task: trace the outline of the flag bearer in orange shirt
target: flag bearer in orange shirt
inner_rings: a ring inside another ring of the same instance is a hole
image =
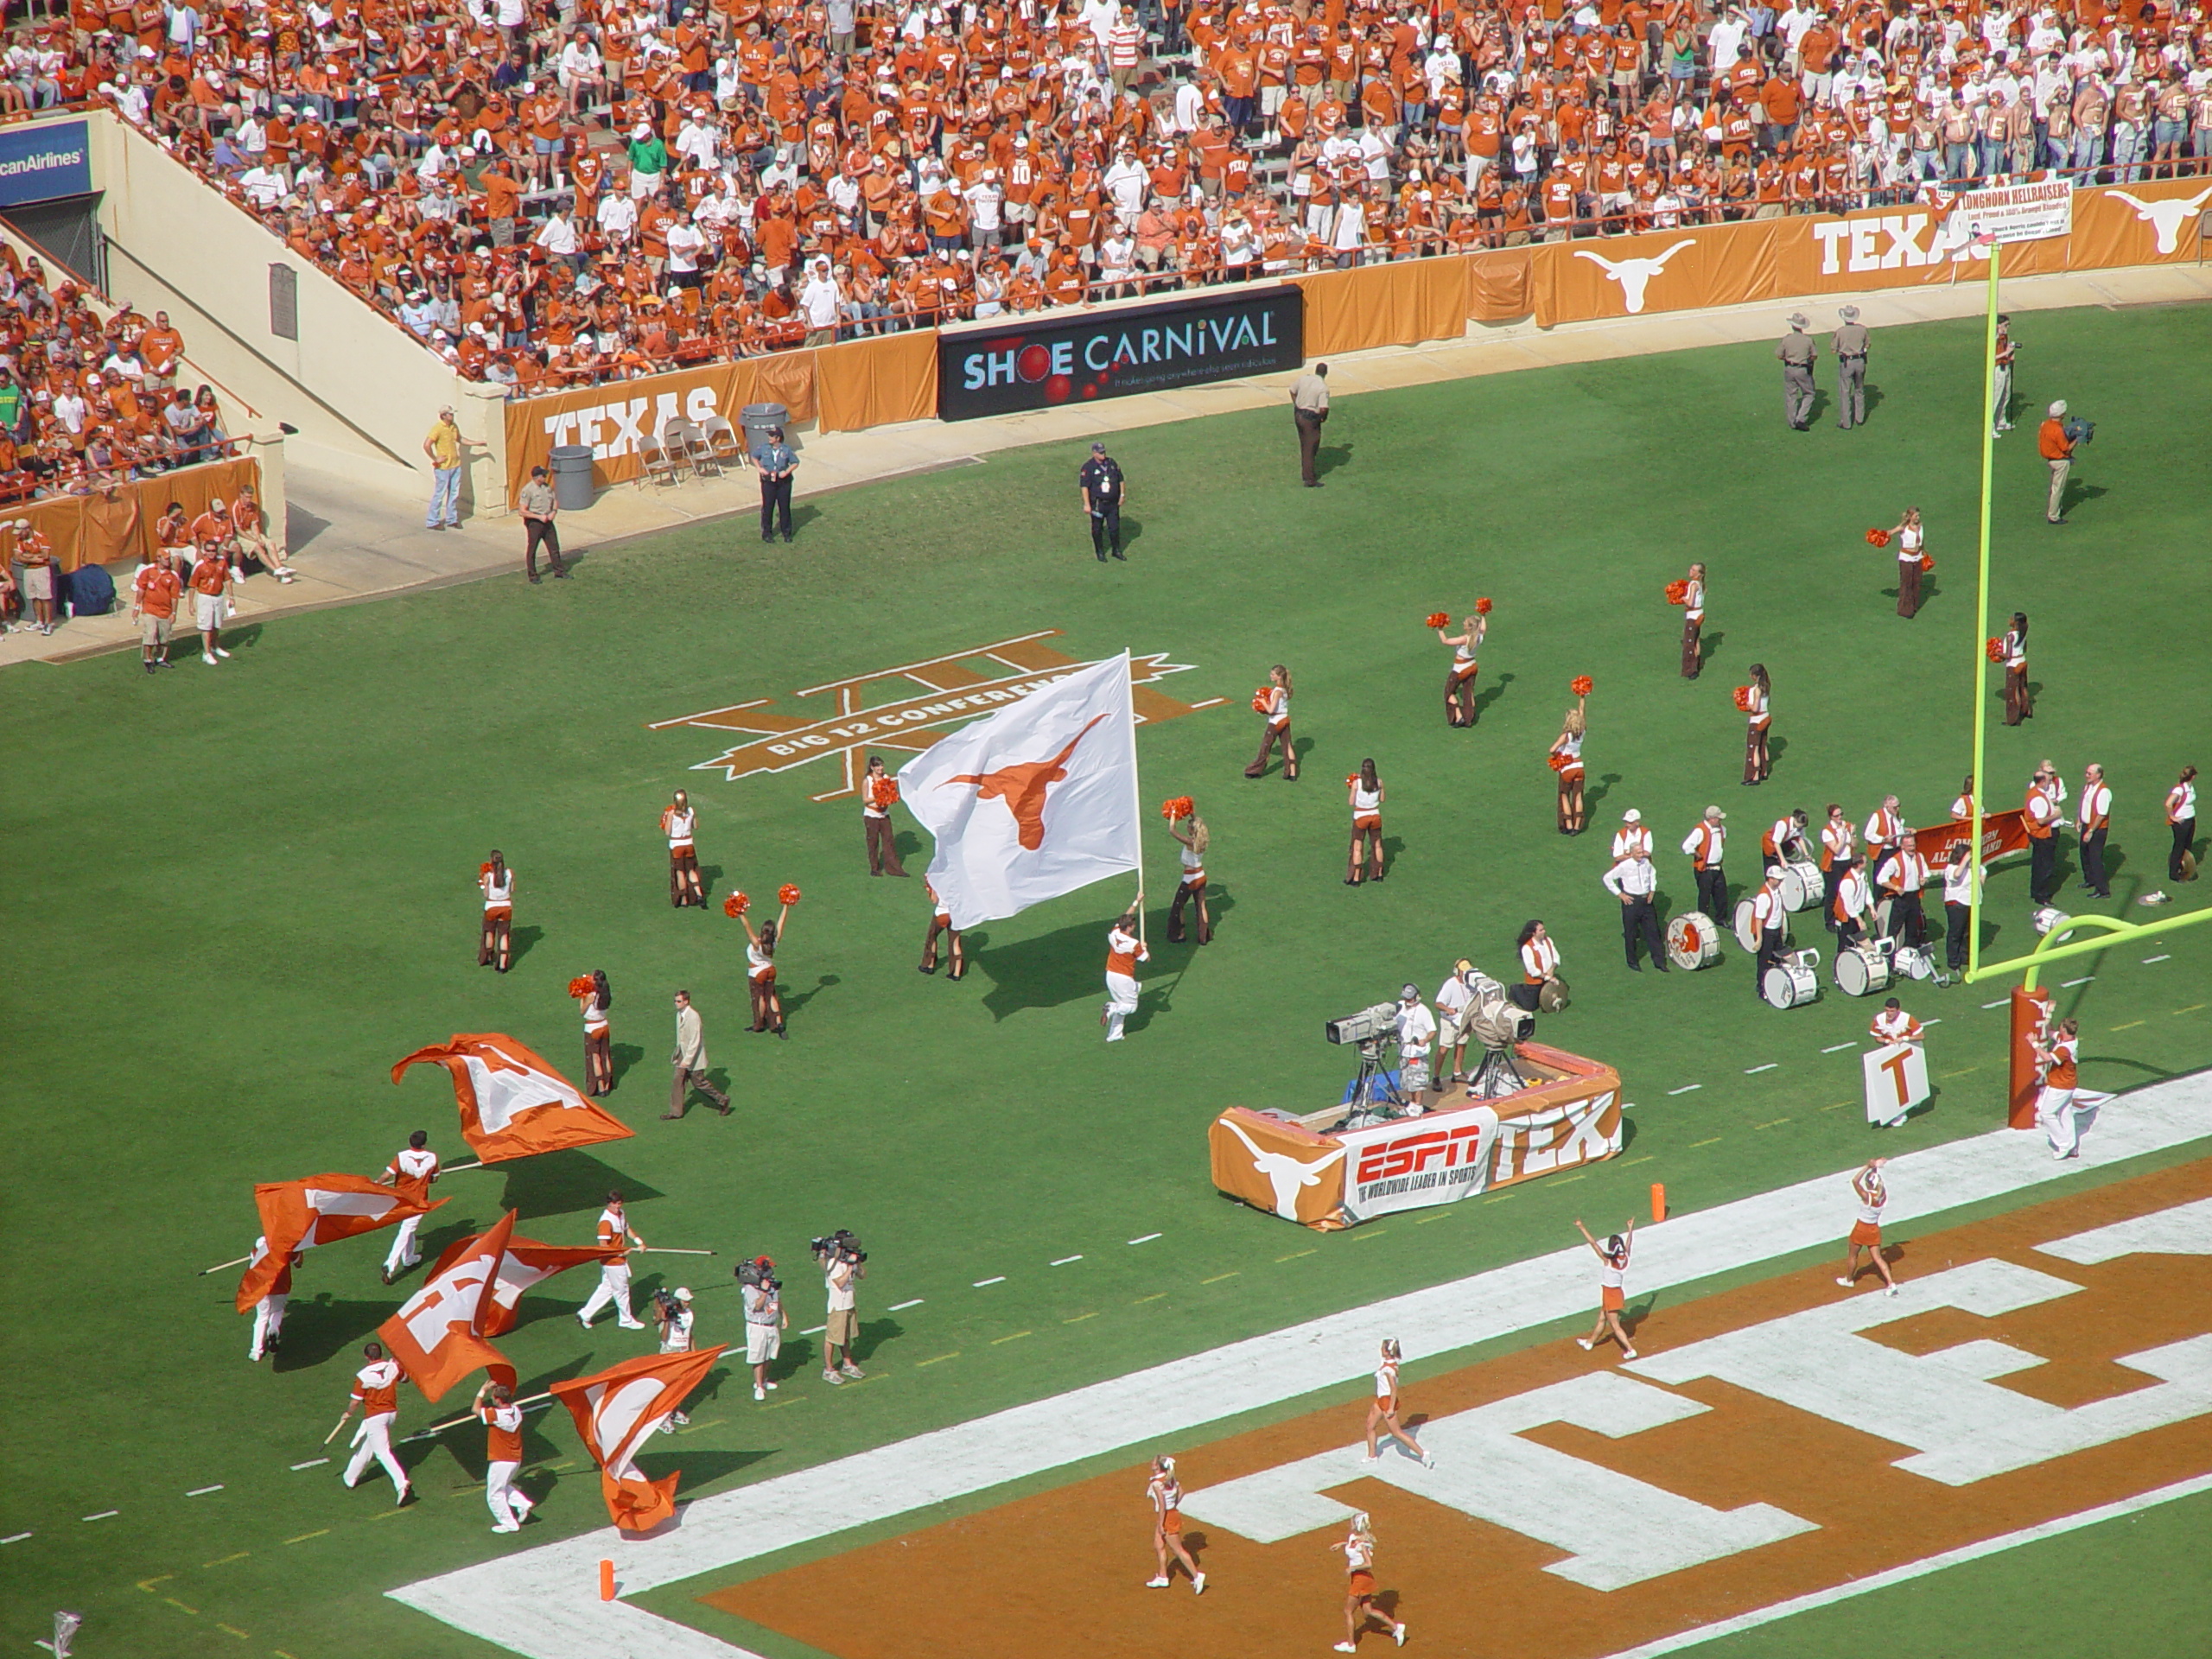
[[[353,1440],[354,1453],[343,1476],[343,1484],[350,1490],[355,1486],[372,1459],[380,1464],[393,1483],[398,1505],[404,1506],[414,1500],[414,1491],[391,1447],[391,1431],[397,1412],[397,1390],[403,1374],[401,1366],[386,1357],[380,1344],[371,1341],[362,1351],[367,1362],[357,1374],[341,1424],[358,1408],[363,1413],[363,1421]]]
[[[513,1403],[512,1391],[507,1385],[487,1380],[480,1389],[471,1408],[487,1429],[486,1496],[495,1522],[494,1533],[516,1533],[535,1508],[532,1501],[512,1484],[522,1459],[523,1411]]]

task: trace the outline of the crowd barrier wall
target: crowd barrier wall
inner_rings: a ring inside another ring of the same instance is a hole
[[[70,572],[86,563],[137,563],[149,557],[156,545],[155,525],[170,501],[181,503],[188,518],[196,518],[216,496],[232,502],[242,483],[253,485],[265,511],[264,533],[280,548],[285,537],[282,497],[272,502],[264,492],[262,470],[255,459],[249,457],[208,463],[145,480],[111,486],[86,495],[54,497],[22,504],[10,509],[10,518],[22,518],[51,543],[58,567]],[[0,562],[13,561],[16,535],[10,524],[0,524]]]

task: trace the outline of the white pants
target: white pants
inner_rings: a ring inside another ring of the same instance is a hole
[[[610,1302],[617,1308],[619,1324],[626,1327],[638,1327],[639,1324],[632,1310],[630,1297],[631,1271],[626,1263],[607,1262],[602,1265],[600,1283],[579,1313],[580,1319],[588,1325]]]
[[[2055,1158],[2064,1158],[2075,1153],[2079,1142],[2075,1108],[2075,1090],[2044,1087],[2039,1092],[2037,1112],[2038,1126],[2044,1131]]]
[[[419,1214],[405,1217],[397,1227],[393,1243],[385,1263],[386,1273],[397,1272],[400,1268],[418,1265],[421,1259],[415,1248],[416,1236],[422,1218]]]
[[[486,1488],[486,1502],[496,1524],[501,1527],[518,1527],[534,1508],[533,1503],[524,1494],[514,1489],[512,1483],[520,1465],[515,1461],[499,1461],[487,1465]]]
[[[383,1413],[365,1419],[353,1439],[355,1451],[343,1478],[347,1488],[354,1486],[372,1459],[381,1465],[392,1481],[396,1495],[404,1495],[410,1484],[392,1450],[389,1433],[396,1414]]]
[[[1137,1009],[1141,987],[1134,976],[1109,971],[1104,977],[1109,998],[1107,1006],[1108,1042],[1122,1040],[1124,1020]]]
[[[289,1296],[285,1294],[270,1294],[257,1303],[250,1357],[257,1362],[263,1357],[270,1342],[280,1335]]]

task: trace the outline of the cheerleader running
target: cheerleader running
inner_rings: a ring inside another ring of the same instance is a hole
[[[604,969],[595,969],[589,978],[591,991],[582,1000],[588,1094],[601,1097],[611,1092],[613,1081],[608,1012],[611,1007],[611,988]]]
[[[1751,682],[1739,705],[1748,719],[1744,784],[1750,786],[1761,784],[1770,776],[1770,683],[1764,664],[1753,663],[1749,671]]]
[[[495,849],[480,871],[480,885],[484,897],[482,930],[480,943],[479,966],[493,965],[503,975],[512,966],[512,904],[514,885],[513,873],[506,867],[502,854]]]
[[[1631,1254],[1635,1221],[1631,1216],[1626,1235],[1612,1235],[1603,1245],[1594,1239],[1579,1217],[1574,1224],[1600,1262],[1601,1305],[1591,1334],[1576,1341],[1587,1352],[1610,1334],[1618,1344],[1624,1359],[1634,1360],[1637,1356],[1620,1317],[1625,1306],[1625,1273]]]
[[[1558,777],[1558,830],[1563,835],[1580,835],[1586,826],[1582,749],[1586,728],[1586,701],[1579,701],[1577,708],[1567,711],[1560,734],[1551,747],[1549,762]]]
[[[950,980],[957,981],[964,976],[965,966],[962,932],[953,926],[950,911],[925,878],[925,893],[932,907],[932,914],[918,970],[925,975],[934,975],[938,964],[938,942],[941,934],[949,935]]]
[[[1207,1576],[1200,1571],[1182,1539],[1182,1518],[1179,1510],[1182,1491],[1176,1477],[1174,1459],[1163,1455],[1154,1459],[1146,1493],[1154,1510],[1154,1546],[1158,1570],[1146,1587],[1160,1589],[1173,1585],[1170,1555],[1190,1574],[1195,1593],[1203,1593]]]
[[[703,888],[696,855],[694,838],[696,818],[686,791],[678,790],[661,817],[661,825],[668,842],[670,860],[670,899],[673,907],[704,906]]]
[[[1365,1430],[1365,1462],[1371,1464],[1379,1460],[1378,1432],[1402,1445],[1423,1466],[1433,1469],[1435,1462],[1400,1425],[1397,1376],[1402,1357],[1397,1339],[1385,1339],[1381,1344],[1377,1367],[1374,1374],[1375,1395],[1370,1402]]]
[[[1189,828],[1180,828],[1176,821],[1169,823],[1169,833],[1180,845],[1180,875],[1169,914],[1167,938],[1170,943],[1183,943],[1185,937],[1184,917],[1186,906],[1195,909],[1198,944],[1208,944],[1212,938],[1206,895],[1207,876],[1204,862],[1210,843],[1210,833],[1205,822],[1196,812],[1194,803],[1183,821]]]
[[[741,912],[738,918],[747,931],[748,988],[753,1020],[749,1030],[754,1033],[771,1029],[780,1039],[788,1039],[774,960],[774,952],[786,932],[791,906],[788,900],[782,905],[778,919],[755,930],[748,916]]]
[[[1271,748],[1280,743],[1285,780],[1295,781],[1298,774],[1297,760],[1292,738],[1291,720],[1292,677],[1286,665],[1277,664],[1269,670],[1268,684],[1255,696],[1255,710],[1263,717],[1262,740],[1255,760],[1245,769],[1245,777],[1256,779],[1265,774]]]
[[[1346,780],[1351,826],[1345,885],[1359,885],[1362,880],[1363,842],[1366,845],[1367,880],[1380,881],[1386,874],[1382,851],[1381,809],[1385,797],[1372,758],[1363,760],[1358,773]]]
[[[1402,1647],[1407,1638],[1407,1625],[1386,1615],[1372,1605],[1376,1587],[1373,1570],[1376,1543],[1368,1513],[1361,1510],[1353,1516],[1348,1538],[1328,1548],[1344,1554],[1347,1579],[1344,1608],[1345,1638],[1335,1645],[1334,1651],[1356,1653],[1358,1638],[1372,1619],[1391,1632],[1395,1642]]]
[[[1436,629],[1440,642],[1453,648],[1453,659],[1444,687],[1444,702],[1448,725],[1456,728],[1471,728],[1477,721],[1474,687],[1478,672],[1477,656],[1486,633],[1487,618],[1479,613],[1465,618],[1464,631],[1459,636],[1448,635],[1442,626]]]

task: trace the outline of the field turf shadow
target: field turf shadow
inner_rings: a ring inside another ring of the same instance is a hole
[[[366,1340],[393,1312],[392,1304],[337,1300],[328,1293],[320,1293],[311,1301],[295,1297],[287,1308],[279,1348],[271,1357],[271,1369],[280,1373],[312,1369],[359,1343]]]
[[[1100,957],[1106,922],[1103,919],[1000,946],[967,936],[967,953],[971,969],[981,968],[991,977],[994,985],[981,1001],[996,1022],[1029,1008],[1058,1007],[1088,998],[1103,998]]]
[[[604,1204],[607,1192],[619,1187],[631,1203],[664,1197],[659,1191],[627,1177],[580,1148],[569,1148],[521,1160],[508,1169],[503,1205],[518,1212],[518,1219],[596,1209]]]

